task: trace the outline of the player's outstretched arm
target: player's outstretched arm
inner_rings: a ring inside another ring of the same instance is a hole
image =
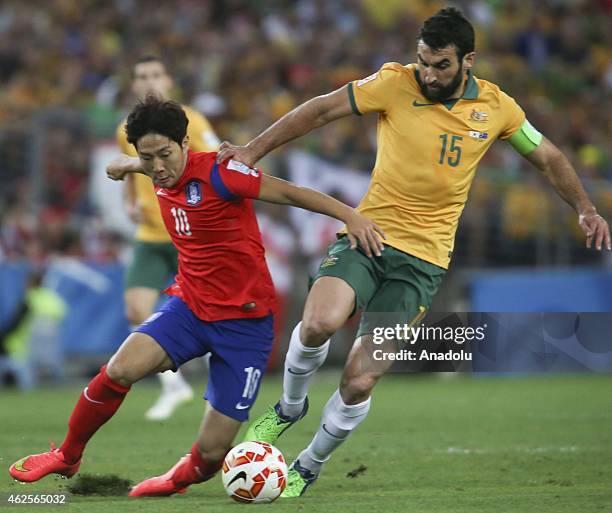
[[[264,156],[274,149],[315,129],[339,118],[344,117],[352,113],[347,86],[343,87],[333,92],[311,99],[292,110],[255,138],[244,146],[233,145],[226,141],[221,144],[217,157],[217,162],[222,163],[229,159],[237,160],[251,167]]]
[[[590,249],[594,240],[597,250],[601,250],[603,245],[607,250],[611,250],[612,246],[610,232],[608,224],[597,212],[595,207],[589,198],[570,162],[560,150],[546,138],[542,138],[542,141],[536,149],[526,155],[524,157],[537,167],[547,178],[560,196],[575,209],[579,216],[579,223],[586,236],[586,247]]]
[[[267,202],[290,205],[333,217],[345,223],[347,228],[347,234],[353,250],[359,244],[369,258],[373,255],[380,256],[384,247],[382,241],[385,236],[383,231],[373,222],[349,206],[327,195],[309,188],[300,187],[290,182],[263,174],[259,194],[259,199]]]
[[[143,171],[139,157],[133,157],[123,154],[114,159],[107,165],[106,170],[107,177],[113,180],[124,180],[127,175],[131,173],[143,173]]]

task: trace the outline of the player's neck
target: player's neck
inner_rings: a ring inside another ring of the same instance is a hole
[[[453,100],[461,98],[464,94],[467,86],[467,82],[469,77],[467,72],[465,72],[463,79],[458,87],[455,91],[447,100]]]

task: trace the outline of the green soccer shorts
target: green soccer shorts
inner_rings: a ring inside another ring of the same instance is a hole
[[[321,263],[313,282],[320,277],[327,276],[340,278],[353,288],[355,295],[355,312],[362,309],[364,311],[356,337],[372,333],[374,328],[381,325],[391,326],[397,323],[413,325],[419,323],[425,315],[433,299],[446,272],[443,268],[415,257],[386,245],[381,256],[369,258],[359,249],[351,250],[350,242],[345,235],[329,246],[327,255]]]
[[[136,240],[134,244],[134,248],[133,259],[126,272],[125,284],[127,289],[141,287],[153,289],[161,291],[167,286],[169,280],[176,275],[178,267],[178,254],[176,249],[172,243],[168,242],[148,242]]]

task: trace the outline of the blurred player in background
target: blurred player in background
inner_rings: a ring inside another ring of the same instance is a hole
[[[301,323],[293,331],[285,363],[283,394],[278,403],[251,424],[246,438],[275,443],[279,435],[308,412],[307,392],[310,381],[327,356],[330,338],[357,309],[365,308],[356,341],[346,363],[339,387],[324,408],[320,426],[309,446],[297,456],[290,470],[283,497],[298,497],[315,481],[326,461],[368,414],[372,389],[391,363],[376,368],[363,366],[364,347],[371,347],[373,323],[368,321],[368,312],[396,313],[401,322],[416,324],[424,317],[450,263],[456,228],[480,159],[496,139],[504,140],[542,172],[562,198],[577,212],[579,225],[585,233],[587,247],[610,250],[610,232],[606,221],[599,216],[566,156],[530,124],[520,106],[494,84],[473,76],[475,39],[472,24],[456,9],[447,7],[425,21],[417,42],[417,63],[405,66],[397,63],[385,63],[377,73],[309,101],[293,110],[244,147],[223,143],[217,161],[234,158],[251,166],[273,149],[343,116],[378,113],[377,156],[370,186],[357,210],[373,219],[386,233],[384,256],[369,259],[358,251],[348,251],[348,242],[342,237],[332,245],[321,265],[307,299]]]
[[[126,203],[128,214],[137,227],[134,244],[133,258],[127,270],[125,300],[127,317],[132,326],[137,326],[144,322],[152,313],[162,291],[177,272],[177,252],[165,227],[161,215],[153,186],[149,178],[140,174],[128,175],[126,182]],[[167,99],[173,86],[173,82],[163,62],[156,56],[145,56],[135,63],[132,74],[132,91],[139,100],[152,93]],[[146,418],[153,420],[167,419],[180,404],[193,398],[193,391],[181,373],[164,372],[158,375],[162,386],[162,391],[157,401],[145,414]],[[189,107],[182,106],[189,120],[188,131],[190,148],[197,152],[217,151],[219,142],[210,124],[200,113]],[[127,142],[124,119],[116,129],[117,142],[123,153],[136,157],[135,147]]]
[[[64,364],[59,333],[60,325],[67,313],[68,307],[62,298],[53,290],[44,284],[45,272],[41,269],[32,269],[29,274],[23,298],[8,322],[0,327],[0,388],[2,387],[5,376],[10,373],[19,387],[25,390],[34,388],[37,384],[39,371],[44,369],[48,373],[58,382],[64,379]]]
[[[22,458],[10,467],[10,475],[19,481],[34,482],[53,472],[70,478],[78,471],[86,445],[99,428],[115,414],[133,384],[151,373],[178,369],[184,363],[205,354],[211,354],[209,380],[205,397],[208,403],[197,439],[190,452],[165,474],[144,481],[132,489],[130,496],[163,496],[184,492],[189,485],[208,480],[219,470],[225,456],[256,398],[272,346],[274,289],[266,264],[263,246],[251,199],[301,207],[335,217],[346,223],[349,238],[354,249],[359,244],[370,254],[380,255],[383,234],[375,224],[348,206],[324,194],[271,177],[234,160],[225,165],[215,163],[216,153],[195,153],[188,149],[187,119],[179,104],[150,95],[129,114],[126,125],[128,141],[137,148],[138,158],[124,157],[108,168],[108,176],[120,180],[128,173],[144,173],[153,180],[163,220],[179,253],[179,270],[175,283],[167,290],[172,297],[159,310],[133,332],[83,391],[70,417],[68,433],[60,448]]]

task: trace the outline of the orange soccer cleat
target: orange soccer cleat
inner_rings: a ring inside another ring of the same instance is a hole
[[[185,493],[188,485],[185,485],[185,483],[177,484],[173,478],[179,470],[186,470],[182,467],[191,466],[190,455],[188,454],[180,459],[172,468],[163,475],[150,478],[139,483],[131,489],[128,495],[131,497],[145,497],[168,496],[178,493]]]
[[[211,462],[203,459],[199,452],[196,444],[194,444],[190,453],[180,459],[169,471],[162,475],[144,480],[131,489],[129,496],[134,497],[145,497],[168,496],[178,493],[184,493],[190,485],[204,482],[212,478],[221,467],[223,463],[223,457],[218,461]]]
[[[47,452],[27,456],[14,463],[9,469],[10,475],[15,479],[22,482],[35,482],[48,475],[53,473],[58,474],[66,478],[70,478],[78,471],[80,464],[80,460],[73,464],[69,464],[64,461],[63,453],[51,442],[51,450]]]

